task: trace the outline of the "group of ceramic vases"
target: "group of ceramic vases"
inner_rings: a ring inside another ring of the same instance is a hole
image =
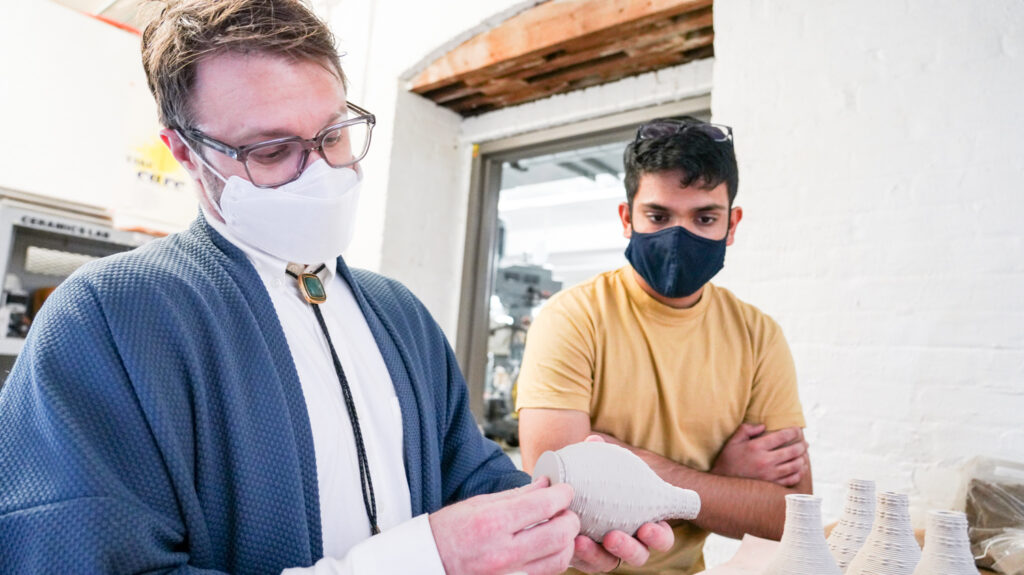
[[[910,520],[908,495],[884,491],[876,496],[873,481],[851,480],[848,484],[845,506],[840,520],[826,541],[821,518],[821,498],[812,495],[794,494],[786,495],[786,520],[781,543],[763,575],[968,575],[977,575],[969,545],[966,515],[960,512],[933,511],[929,513],[923,554],[915,538]],[[541,454],[534,469],[534,477],[548,477],[552,484],[567,483],[573,486],[575,495],[569,507],[580,517],[582,533],[599,542],[614,528],[634,535],[642,524],[667,519],[694,519],[700,511],[700,499],[695,492],[666,484],[638,457],[626,449],[602,442],[584,442]]]
[[[883,492],[876,495],[873,481],[851,480],[848,484],[845,506],[840,520],[826,541],[821,520],[821,498],[811,495],[794,494],[786,496],[786,522],[780,545],[764,575],[952,575],[978,575],[969,544],[965,513],[949,511],[929,511],[924,550],[918,546],[910,521],[908,495],[892,492]]]

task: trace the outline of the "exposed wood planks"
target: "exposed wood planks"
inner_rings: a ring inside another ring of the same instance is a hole
[[[712,0],[552,0],[517,15],[499,26],[465,42],[431,64],[412,81],[413,91],[467,116],[591,86],[713,55]]]

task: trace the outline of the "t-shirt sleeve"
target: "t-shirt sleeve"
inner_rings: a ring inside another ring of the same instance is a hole
[[[572,294],[566,293],[552,300],[543,308],[528,331],[523,361],[517,381],[516,409],[531,408],[571,409],[590,413],[594,373],[594,334],[584,308],[571,299]]]
[[[790,349],[780,327],[771,319],[765,318],[767,323],[764,334],[764,342],[757,356],[750,402],[747,409],[745,420],[754,423],[764,423],[769,431],[790,427],[805,427],[805,421],[798,393],[795,365]]]

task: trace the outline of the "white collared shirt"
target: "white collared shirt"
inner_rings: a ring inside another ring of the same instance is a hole
[[[319,575],[408,573],[413,566],[417,573],[445,573],[425,514],[411,519],[411,504],[403,457],[403,424],[398,399],[382,356],[348,282],[337,275],[334,262],[329,262],[319,274],[328,296],[320,307],[349,384],[358,416],[376,499],[378,523],[383,533],[369,539],[370,528],[363,501],[354,436],[330,350],[311,307],[301,296],[296,279],[285,274],[288,263],[234,237],[225,225],[203,209],[207,222],[222,236],[243,251],[254,266],[271,299],[290,348],[304,396],[313,437],[319,493],[324,558],[311,567],[285,570],[288,575]]]

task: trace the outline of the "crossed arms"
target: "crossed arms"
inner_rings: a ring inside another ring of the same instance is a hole
[[[786,493],[811,493],[812,480],[807,445],[799,428],[788,428],[766,433],[764,425],[742,424],[725,444],[708,472],[695,470],[655,453],[625,443],[591,428],[589,414],[577,410],[525,408],[520,411],[520,438],[524,470],[530,473],[542,452],[581,441],[595,431],[606,440],[628,448],[640,457],[664,480],[674,485],[696,491],[701,496],[702,506],[699,517],[693,521],[699,527],[724,536],[739,538],[746,533],[765,538],[780,539],[784,525]]]

